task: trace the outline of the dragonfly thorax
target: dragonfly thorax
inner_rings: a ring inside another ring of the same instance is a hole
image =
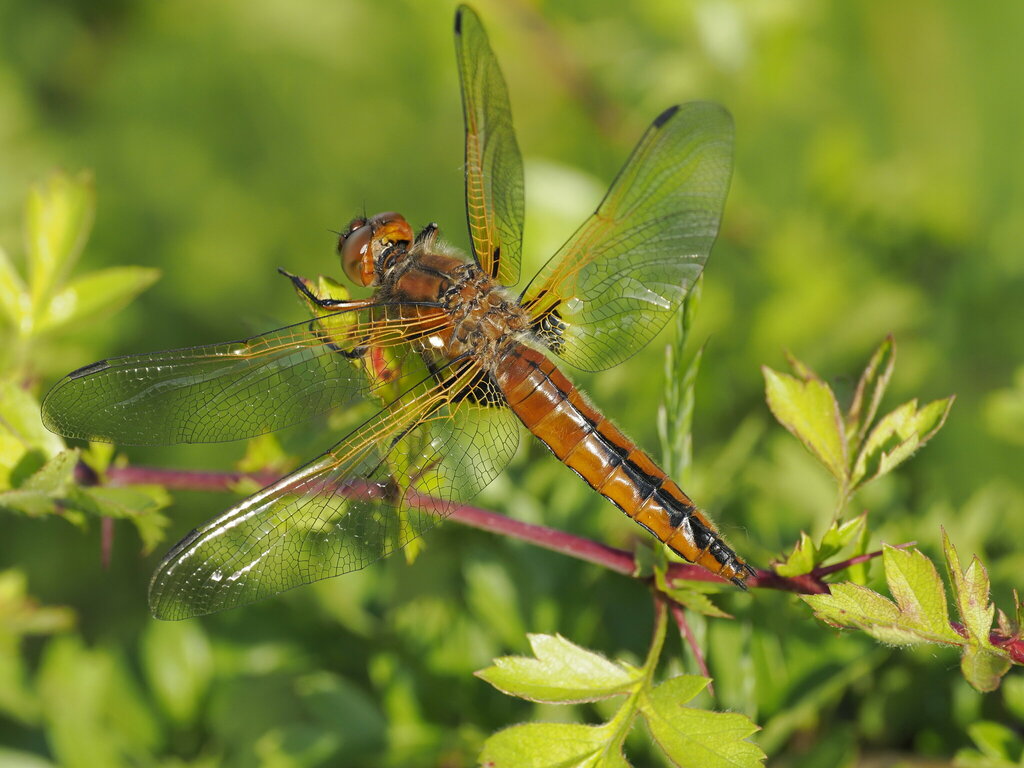
[[[497,358],[504,353],[506,347],[520,340],[530,327],[530,319],[517,301],[508,297],[502,287],[474,264],[463,264],[453,272],[454,281],[440,297],[444,311],[449,314],[452,330],[446,351],[451,358],[469,354],[479,359],[485,369],[490,369]]]

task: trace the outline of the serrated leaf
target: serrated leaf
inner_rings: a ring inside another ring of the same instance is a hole
[[[64,494],[68,487],[73,484],[75,467],[78,460],[78,449],[69,449],[63,451],[52,458],[41,468],[31,476],[21,485],[21,489],[27,491],[34,491],[54,495]]]
[[[998,688],[1001,680],[1012,664],[1006,653],[992,646],[990,635],[996,607],[990,601],[990,584],[987,572],[975,555],[966,571],[962,571],[956,550],[943,529],[943,547],[953,586],[955,599],[968,642],[961,661],[961,669],[968,682],[979,691],[988,692]]]
[[[900,613],[895,603],[867,588],[853,583],[846,582],[830,585],[830,595],[801,595],[802,599],[814,610],[815,617],[839,628],[851,628],[863,630],[880,641],[895,645],[908,645],[925,641],[917,633],[900,627]]]
[[[535,658],[512,656],[496,658],[494,666],[478,671],[476,675],[507,694],[537,702],[562,703],[590,702],[629,692],[639,679],[639,670],[623,663],[613,662],[598,654],[576,645],[559,635],[532,634],[528,636]]]
[[[655,569],[655,579],[657,588],[674,601],[688,609],[706,616],[720,618],[732,618],[732,616],[721,609],[712,602],[706,593],[701,591],[700,588],[684,580],[674,580],[670,583],[667,578],[665,568],[662,566]]]
[[[962,571],[957,551],[950,541],[947,533],[943,529],[943,548],[954,589],[954,597],[965,629],[971,638],[988,640],[994,617],[995,607],[989,600],[990,584],[987,572],[975,555],[966,571]]]
[[[889,335],[875,351],[860,378],[846,420],[848,438],[850,442],[849,448],[852,452],[860,445],[876,415],[879,405],[891,378],[895,362],[896,349],[893,336]]]
[[[809,573],[829,558],[841,551],[860,536],[866,526],[866,513],[844,523],[835,520],[822,537],[820,543],[815,545],[810,536],[802,531],[800,540],[785,561],[775,566],[775,570],[779,575],[790,577]]]
[[[916,550],[904,550],[887,546],[883,547],[883,563],[889,588],[899,607],[901,615],[914,627],[937,638],[959,639],[959,635],[950,627],[945,589],[939,574],[930,560],[922,553]]]
[[[666,595],[689,610],[709,617],[722,618],[733,618],[732,616],[713,603],[707,594],[693,588],[681,586],[674,586],[663,590]]]
[[[21,330],[27,297],[24,282],[4,249],[0,247],[0,317],[15,329]]]
[[[804,380],[785,374],[778,373],[764,365],[762,369],[766,383],[766,396],[769,407],[777,420],[809,449],[841,483],[846,483],[848,467],[843,423],[838,404],[830,387],[824,382],[816,378]]]
[[[166,531],[171,521],[161,511],[169,506],[171,502],[170,493],[161,485],[133,485],[116,487],[106,486],[97,486],[82,489],[83,493],[96,504],[95,514],[118,519],[126,519],[134,525],[143,543],[142,555],[148,555],[164,540]]]
[[[478,760],[479,764],[491,768],[617,768],[628,765],[617,748],[609,755],[603,754],[610,747],[613,731],[605,726],[591,726],[575,724],[529,723],[510,727],[494,734],[486,740]]]
[[[868,589],[848,582],[831,586],[831,595],[809,595],[801,597],[815,610],[815,616],[835,626],[858,628],[886,643],[901,645],[928,642],[962,645],[964,641],[949,624],[944,587],[932,563],[921,552],[900,550],[887,546],[883,549],[883,562],[890,591],[895,599],[895,603]]]
[[[0,493],[0,507],[32,517],[42,516],[56,512],[56,502],[64,497],[73,485],[73,476],[78,454],[77,450],[66,450],[52,458],[28,477],[16,488]]]
[[[824,535],[818,548],[820,553],[820,559],[824,560],[839,552],[852,543],[859,540],[866,526],[867,514],[863,513],[845,522],[834,521]]]
[[[800,539],[784,562],[772,566],[780,576],[789,577],[810,573],[815,567],[816,549],[812,538],[805,532],[801,531]]]
[[[891,471],[929,441],[944,424],[955,398],[951,396],[930,403],[919,410],[916,399],[903,404],[882,418],[872,430],[863,445],[855,463],[850,485],[855,488]]]
[[[77,259],[91,229],[95,208],[95,191],[91,173],[82,173],[75,177],[59,173],[51,176],[45,184],[34,187],[29,196],[26,213],[27,230],[28,278],[33,306],[37,315],[41,312],[51,291],[69,271]]]
[[[150,287],[160,277],[160,270],[136,266],[110,268],[92,272],[69,282],[53,295],[40,315],[36,325],[37,332],[50,332],[70,324],[90,320],[101,314],[114,312],[127,304],[140,293]]]
[[[501,731],[488,738],[478,759],[481,765],[494,768],[628,768],[628,764],[617,747],[611,745],[612,733],[608,727],[573,724],[532,723],[515,726]]]
[[[647,722],[653,736],[675,765],[685,768],[737,768],[762,765],[766,756],[758,746],[745,739],[759,729],[749,718],[739,714],[711,712],[682,706],[705,687],[710,680],[694,676],[679,676],[668,680],[642,695],[639,707]]]

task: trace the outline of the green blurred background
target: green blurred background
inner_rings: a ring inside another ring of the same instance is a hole
[[[887,406],[957,394],[949,424],[918,457],[859,496],[853,509],[869,509],[874,544],[912,541],[937,556],[942,525],[965,558],[976,552],[990,568],[997,603],[1006,606],[1024,568],[1024,484],[1020,470],[1024,437],[1024,71],[1020,56],[1024,3],[927,0],[816,3],[810,0],[566,1],[477,0],[505,73],[527,172],[526,274],[531,274],[590,211],[647,123],[671,102],[717,100],[733,113],[737,127],[736,170],[721,237],[709,263],[695,338],[709,341],[697,390],[694,468],[685,486],[717,520],[733,545],[760,567],[787,551],[802,529],[821,533],[835,502],[829,479],[797,442],[769,419],[759,365],[782,368],[787,348],[814,367],[846,398],[871,350],[891,331],[900,350]],[[94,170],[99,200],[95,229],[78,270],[126,264],[160,267],[163,278],[128,309],[50,341],[35,359],[41,391],[69,370],[105,356],[230,339],[302,319],[304,310],[275,268],[339,276],[331,230],[363,211],[399,210],[416,226],[437,220],[447,239],[466,247],[461,181],[462,126],[451,30],[453,3],[352,0],[166,2],[1,0],[0,5],[0,244],[20,256],[24,197],[53,167]],[[237,611],[179,624],[154,623],[145,604],[148,577],[161,553],[141,559],[135,532],[118,524],[111,566],[102,568],[98,525],[85,533],[61,521],[0,517],[0,566],[23,574],[33,598],[74,610],[76,628],[19,645],[0,629],[0,670],[20,669],[24,689],[0,695],[0,766],[161,766],[470,765],[485,735],[515,721],[593,716],[515,702],[470,675],[496,655],[526,650],[525,632],[556,632],[615,657],[643,656],[650,628],[650,599],[641,585],[549,553],[449,524],[432,533],[412,567],[399,556],[361,572]],[[720,600],[738,619],[699,625],[716,679],[717,706],[751,714],[774,765],[944,765],[969,742],[967,727],[982,718],[1022,724],[1024,688],[1012,672],[1002,691],[982,697],[958,677],[953,652],[888,650],[859,635],[829,632],[792,596],[759,591]],[[483,506],[628,548],[640,531],[535,443],[525,441],[512,467],[477,500]],[[622,427],[654,452],[665,336],[626,364],[598,376],[574,377]],[[243,455],[244,445],[128,450],[133,464],[228,470]],[[234,501],[232,496],[179,493],[167,544]],[[289,452],[308,456],[332,443],[331,432],[316,423],[282,436]],[[638,733],[636,764],[658,764]]]

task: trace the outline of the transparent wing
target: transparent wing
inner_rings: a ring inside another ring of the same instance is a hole
[[[50,389],[41,408],[46,428],[68,437],[113,442],[124,445],[148,445],[215,442],[247,438],[285,427],[367,394],[381,383],[381,372],[369,364],[367,352],[397,346],[438,326],[439,317],[404,320],[394,318],[398,305],[361,307],[338,312],[240,341],[107,359],[74,371]]]
[[[518,442],[519,422],[507,408],[497,406],[502,395],[471,363],[440,385],[425,385],[381,411],[321,457],[255,495],[189,535],[168,554],[154,575],[150,591],[151,612],[160,619],[180,619],[246,604],[307,583],[360,569],[404,546],[451,512],[455,499],[468,499],[488,484],[513,456]]]
[[[506,285],[514,285],[519,281],[524,213],[524,188],[522,160],[513,128],[507,86],[480,20],[473,10],[463,5],[458,8],[455,19],[456,56],[460,77],[466,132],[465,172],[467,220],[476,262],[487,274]]]
[[[521,298],[535,320],[535,330],[562,359],[583,370],[600,370],[620,363],[648,343],[672,316],[702,270],[717,234],[731,176],[733,140],[732,118],[721,106],[708,103],[692,103],[667,109],[651,125],[616,178],[597,210],[533,279]]]

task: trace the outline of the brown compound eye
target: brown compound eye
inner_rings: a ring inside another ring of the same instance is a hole
[[[372,283],[374,276],[374,258],[370,248],[370,244],[374,234],[372,225],[365,220],[358,219],[353,221],[347,234],[340,236],[338,250],[345,273],[352,282],[358,285],[368,286]]]

